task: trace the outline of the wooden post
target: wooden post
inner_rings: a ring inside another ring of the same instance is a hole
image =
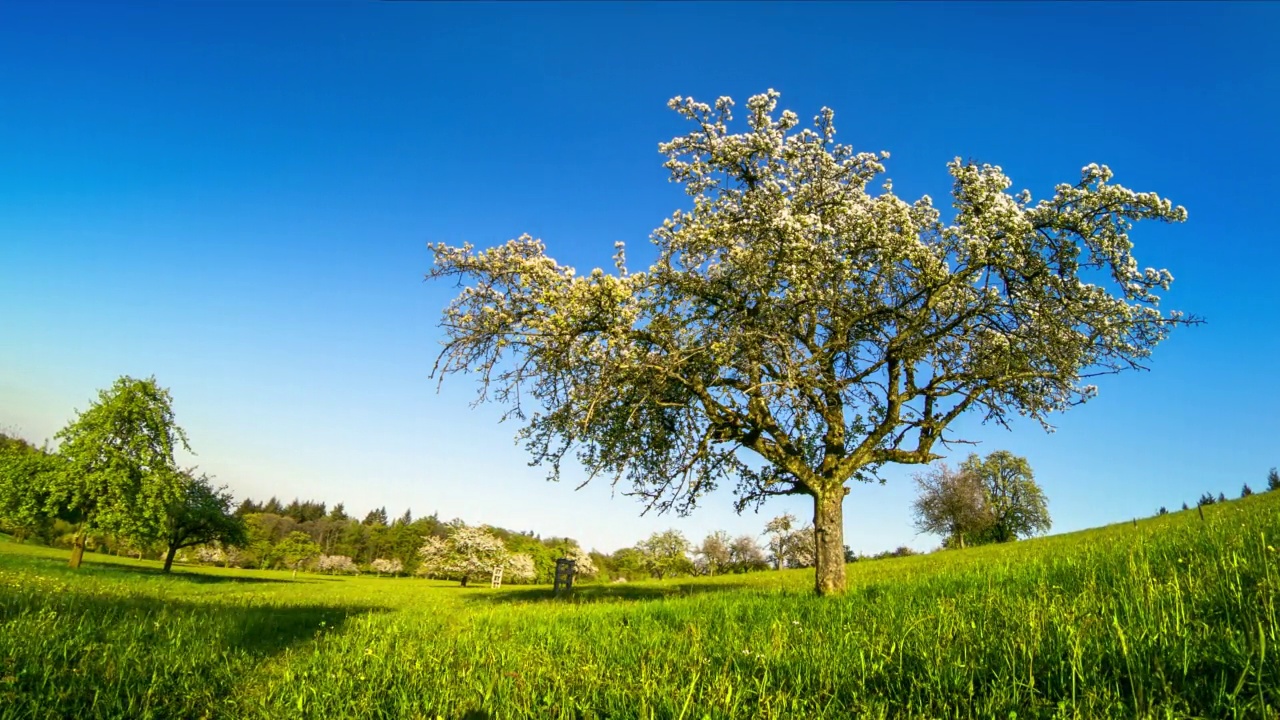
[[[553,592],[557,596],[567,595],[572,589],[572,584],[575,573],[576,562],[569,558],[560,558],[556,560]]]

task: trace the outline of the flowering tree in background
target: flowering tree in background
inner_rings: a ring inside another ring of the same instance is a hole
[[[582,578],[588,578],[593,577],[598,574],[598,569],[590,554],[579,546],[575,545],[565,556],[575,561],[574,571],[576,576]]]
[[[316,567],[319,572],[327,572],[331,574],[343,573],[344,574],[359,574],[359,569],[351,557],[340,555],[321,555],[316,562]]]
[[[776,91],[749,98],[745,131],[731,134],[733,100],[720,97],[713,106],[676,96],[669,105],[695,127],[660,147],[672,180],[684,185],[693,207],[673,213],[652,235],[657,258],[647,271],[630,272],[619,244],[613,274],[597,269],[584,276],[548,257],[541,241],[525,236],[485,251],[436,243],[429,279],[453,279],[467,284],[442,315],[446,342],[432,374],[475,372],[481,397],[508,404],[534,459],[558,478],[565,457],[575,458],[590,473],[624,483],[652,509],[688,513],[699,499],[725,483],[735,486],[738,511],[777,495],[802,494],[813,498],[816,551],[815,590],[821,594],[844,592],[843,504],[850,482],[877,480],[884,464],[930,464],[956,418],[968,412],[1004,426],[1017,413],[1048,426],[1049,416],[1095,397],[1094,376],[1138,368],[1173,327],[1196,320],[1157,308],[1173,277],[1167,270],[1140,267],[1132,254],[1131,227],[1138,221],[1182,222],[1187,212],[1158,195],[1112,184],[1112,171],[1095,163],[1036,203],[1028,191],[1010,194],[1011,181],[998,166],[955,160],[948,164],[954,216],[946,223],[928,196],[908,203],[885,181],[879,194],[870,191],[888,153],[860,153],[835,141],[834,112],[824,108],[804,131],[795,112],[776,114]]]
[[[786,537],[784,542],[785,552],[785,566],[791,568],[806,568],[813,567],[816,561],[816,539],[814,526],[806,524],[791,531]]]
[[[385,574],[395,575],[403,571],[403,563],[398,559],[386,559],[380,558],[372,561],[371,568],[380,575]]]
[[[196,559],[198,563],[215,565],[226,563],[228,558],[226,551],[222,547],[215,545],[202,545],[196,549]]]
[[[972,538],[983,532],[991,523],[991,514],[986,499],[986,493],[981,480],[976,474],[956,471],[945,464],[940,463],[914,476],[920,493],[912,506],[917,530],[943,536],[945,544],[965,547],[967,537]]]
[[[775,569],[779,570],[785,567],[788,551],[788,542],[797,522],[795,516],[789,513],[785,513],[772,519],[766,524],[765,533],[768,537],[768,546],[771,558]]]
[[[704,538],[701,544],[696,548],[695,553],[699,570],[709,575],[713,575],[723,572],[731,566],[733,560],[731,548],[731,539],[726,531],[715,531]]]
[[[749,535],[742,535],[733,540],[730,547],[734,572],[747,572],[766,569],[769,567],[769,562],[764,552],[757,543],[756,539]]]
[[[536,576],[536,568],[534,560],[531,556],[523,553],[514,553],[507,556],[504,566],[504,580],[510,580],[516,582],[531,582]]]
[[[492,572],[494,568],[505,564],[508,554],[501,539],[481,527],[471,527],[459,522],[451,526],[447,538],[427,537],[419,550],[422,561],[418,573],[424,575],[458,577],[462,586],[466,587],[471,576],[486,575]]]

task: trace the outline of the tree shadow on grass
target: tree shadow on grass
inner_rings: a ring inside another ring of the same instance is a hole
[[[575,585],[570,592],[563,596],[556,596],[552,587],[545,586],[507,589],[496,591],[469,593],[463,597],[468,601],[499,604],[516,603],[558,602],[581,604],[619,602],[644,601],[689,597],[711,593],[752,591],[763,592],[777,592],[773,589],[743,582],[688,582],[663,584],[639,584],[623,583]]]
[[[321,582],[336,581],[336,578],[319,578],[311,577],[295,579],[268,578],[238,575],[229,575],[194,572],[176,565],[170,573],[165,574],[160,566],[153,567],[101,559],[86,553],[80,569],[69,568],[65,559],[53,557],[27,556],[22,558],[22,564],[34,567],[43,572],[47,571],[58,574],[88,575],[122,573],[160,578],[170,578],[180,581],[195,583],[262,583]]]
[[[347,621],[363,614],[386,611],[377,607],[305,604],[283,605],[261,600],[238,602],[196,602],[121,594],[65,592],[40,596],[31,594],[0,605],[0,621],[12,620],[10,636],[0,641],[0,672],[7,682],[0,684],[0,704],[14,717],[227,717],[236,715],[237,688],[268,658],[341,629]],[[31,618],[49,618],[36,633]]]

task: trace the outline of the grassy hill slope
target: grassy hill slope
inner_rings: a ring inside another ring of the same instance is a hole
[[[80,572],[68,570],[64,552],[0,542],[0,718],[81,717],[723,718],[864,717],[1280,717],[1280,492],[1230,502],[1156,518],[1006,545],[850,565],[850,593],[840,600],[811,597],[812,571],[787,571],[691,580],[580,586],[571,601],[554,600],[547,588],[468,588],[418,579],[340,578],[259,571],[182,568],[170,577],[158,575],[157,564],[90,555]]]

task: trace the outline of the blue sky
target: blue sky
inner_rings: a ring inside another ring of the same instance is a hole
[[[832,106],[843,142],[893,153],[887,168],[901,197],[947,197],[946,162],[957,155],[999,165],[1038,198],[1091,162],[1108,163],[1124,186],[1158,192],[1189,208],[1184,226],[1139,226],[1134,235],[1139,264],[1170,268],[1176,279],[1165,305],[1206,316],[1208,325],[1178,332],[1155,352],[1151,372],[1103,379],[1099,398],[1058,418],[1055,434],[1025,422],[1008,432],[966,420],[959,426],[986,451],[1004,448],[1028,457],[1049,497],[1057,532],[1094,526],[1180,506],[1208,490],[1236,496],[1246,480],[1257,489],[1280,456],[1279,244],[1272,225],[1280,152],[1274,129],[1280,110],[1280,4],[995,4],[624,4],[268,3],[80,4],[32,2],[0,5],[0,421],[34,440],[49,437],[118,375],[154,376],[171,390],[201,466],[243,496],[342,500],[353,513],[379,506],[571,537],[607,552],[673,526],[696,540],[713,529],[755,533],[777,512],[811,513],[802,499],[774,501],[758,514],[733,515],[729,495],[712,496],[690,518],[639,516],[640,505],[603,485],[547,484],[513,441],[516,426],[498,424],[499,407],[470,408],[472,381],[452,377],[438,394],[427,373],[440,345],[436,322],[455,288],[424,284],[429,242],[498,244],[525,232],[544,239],[551,255],[582,270],[609,266],[615,240],[642,259],[649,232],[686,199],[666,178],[656,144],[688,130],[664,104],[673,95],[745,98],[772,86],[802,118]],[[886,486],[856,486],[846,503],[846,542],[861,552],[938,543],[910,529],[911,468],[890,469]]]

